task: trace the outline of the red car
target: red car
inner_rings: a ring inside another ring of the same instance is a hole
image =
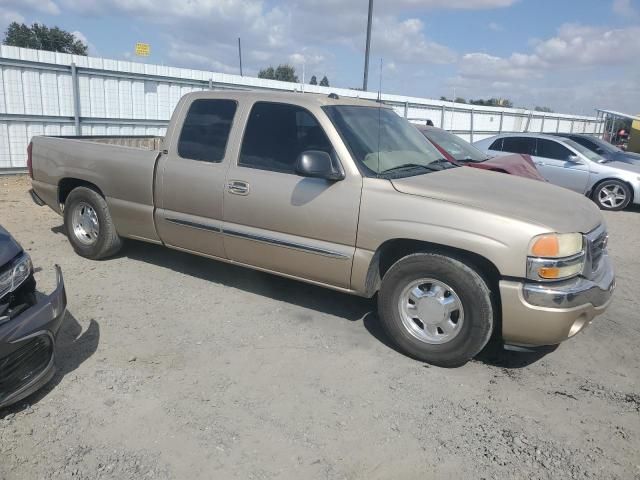
[[[440,151],[447,160],[455,164],[505,173],[542,181],[546,181],[539,173],[529,155],[517,154],[495,157],[490,157],[463,139],[442,129],[431,126],[417,126],[418,130]]]

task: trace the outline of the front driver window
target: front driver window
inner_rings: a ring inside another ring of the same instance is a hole
[[[543,139],[538,139],[537,144],[537,156],[552,159],[560,160],[565,161],[573,154],[570,150],[559,143],[551,140]]]

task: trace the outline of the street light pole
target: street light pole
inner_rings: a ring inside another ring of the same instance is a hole
[[[367,90],[369,63],[370,46],[371,38],[372,17],[373,7],[373,0],[369,0],[368,14],[367,33],[366,39],[365,62],[364,70],[363,87],[363,91],[367,91]]]
[[[242,61],[241,41],[240,37],[238,37],[238,38],[238,48],[239,60],[240,76],[243,76]]]

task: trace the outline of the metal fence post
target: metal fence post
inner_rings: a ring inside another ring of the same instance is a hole
[[[545,117],[547,116],[543,115],[542,114],[541,121],[541,128],[540,133],[544,133]]]
[[[561,118],[559,117],[557,117],[556,120],[556,133],[559,133],[559,130]]]
[[[570,133],[573,133],[574,129],[574,120],[572,120],[571,123],[570,129]]]
[[[529,115],[528,115],[526,124],[524,132],[528,132],[529,130],[531,120],[532,116],[532,112],[529,112]]]
[[[445,128],[444,124],[445,122],[445,118],[446,108],[444,104],[441,107],[441,117],[440,128],[444,129]]]
[[[78,80],[77,67],[73,61],[71,64],[72,87],[73,93],[74,117],[76,135],[81,135],[80,118],[80,105],[79,84]]]
[[[504,111],[501,111],[500,114],[499,131],[499,133],[502,133],[503,127]]]
[[[406,102],[404,104],[404,117],[405,119],[408,118],[408,112],[409,104],[410,103]]]
[[[474,139],[474,109],[472,108],[470,112],[470,142],[473,143]]]
[[[211,77],[208,82],[208,86],[209,90],[213,90],[213,81]]]

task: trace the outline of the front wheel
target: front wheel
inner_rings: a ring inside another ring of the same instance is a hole
[[[86,258],[97,260],[113,255],[121,248],[122,242],[117,233],[104,198],[94,190],[86,187],[78,187],[71,191],[66,200],[64,210],[64,223],[68,238],[76,253]]]
[[[627,207],[631,200],[632,194],[631,190],[627,184],[619,180],[612,179],[606,180],[599,184],[594,190],[592,197],[600,209],[614,211],[621,210]]]
[[[483,349],[491,337],[494,321],[493,307],[490,290],[486,282],[476,270],[454,258],[439,254],[420,253],[407,256],[395,263],[384,276],[379,296],[380,319],[383,327],[391,339],[402,351],[415,358],[437,366],[454,367],[463,365]]]

